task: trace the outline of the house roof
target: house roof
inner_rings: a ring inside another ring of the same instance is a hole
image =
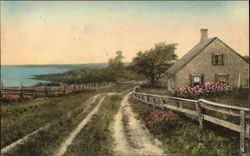
[[[188,52],[179,60],[166,71],[168,73],[174,73],[178,71],[178,70],[184,66],[198,54],[211,43],[218,37],[214,37],[200,42],[197,44]]]

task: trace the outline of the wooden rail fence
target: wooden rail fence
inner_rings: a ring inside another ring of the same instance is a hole
[[[249,120],[250,109],[242,107],[232,106],[227,105],[213,102],[205,100],[205,99],[194,100],[175,97],[168,96],[164,96],[142,93],[136,92],[137,88],[135,88],[132,92],[132,97],[148,106],[151,105],[152,107],[156,107],[164,110],[165,109],[183,113],[187,116],[198,121],[201,129],[203,126],[203,121],[205,120],[210,122],[224,127],[240,133],[240,152],[241,154],[245,153],[245,138],[246,138],[250,139],[249,126],[249,122],[246,122],[246,119]],[[234,123],[223,120],[209,115],[204,113],[203,114],[204,110],[208,110],[213,111],[220,113],[226,114],[232,116],[237,117],[241,120],[239,125]],[[184,109],[183,104],[189,105],[194,107],[185,108]],[[176,105],[171,104],[169,103],[175,103]],[[194,109],[189,109],[189,108],[193,108]]]
[[[21,99],[22,98],[26,95],[36,97],[52,96],[56,96],[65,94],[69,94],[71,93],[84,91],[93,90],[101,88],[107,88],[114,84],[109,82],[105,82],[103,83],[93,83],[75,84],[70,85],[52,86],[45,86],[29,87],[25,87],[21,85],[20,87],[5,87],[1,86],[1,90],[0,92],[1,96],[4,95],[9,94],[20,95]]]

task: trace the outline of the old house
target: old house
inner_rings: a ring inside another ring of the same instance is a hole
[[[169,90],[173,90],[185,84],[196,85],[201,85],[208,81],[221,81],[229,84],[233,86],[247,86],[249,79],[249,65],[245,59],[221,40],[218,37],[208,38],[208,29],[201,29],[201,37],[200,42],[196,45],[179,60],[166,71],[167,81],[167,84],[165,84]]]

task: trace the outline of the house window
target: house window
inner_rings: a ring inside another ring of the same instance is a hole
[[[193,86],[199,85],[203,85],[204,81],[204,75],[202,74],[190,74],[190,85]]]
[[[215,74],[215,81],[219,81],[225,83],[227,83],[228,85],[229,81],[229,74]]]
[[[193,77],[193,85],[195,86],[196,85],[200,85],[201,83],[201,76],[200,75],[198,76],[199,75]]]
[[[219,81],[224,82],[226,82],[227,78],[226,80],[226,75],[219,75]]]
[[[212,64],[215,65],[223,65],[224,63],[224,54],[217,53],[213,53],[215,54],[212,54]]]

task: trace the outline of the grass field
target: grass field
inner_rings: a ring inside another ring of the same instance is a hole
[[[93,116],[93,117],[90,121],[86,126],[77,136],[69,147],[67,152],[65,155],[112,155],[113,153],[113,146],[112,148],[113,142],[112,135],[109,129],[109,126],[114,116],[118,110],[121,100],[120,96],[113,96],[109,97],[106,97],[100,109],[97,114]],[[31,139],[28,144],[24,144],[13,150],[6,155],[8,156],[20,155],[31,156],[35,155],[38,156],[49,156],[55,154],[55,153],[59,146],[72,131],[87,115],[97,104],[98,102],[97,100],[93,105],[83,112],[79,114],[74,118],[64,121],[48,130],[41,133],[37,136]]]
[[[19,155],[28,156],[50,156],[54,154],[59,146],[75,127],[80,123],[82,119],[84,119],[93,108],[97,105],[98,101],[97,101],[91,105],[86,109],[82,112],[78,114],[75,117],[65,120],[62,121],[51,128],[47,130],[43,131],[36,136],[31,139],[27,144],[23,144],[19,146],[13,150],[7,153],[6,155],[11,156]]]
[[[149,130],[151,134],[158,138],[162,143],[162,147],[167,154],[183,155],[188,156],[188,155],[197,156],[234,156],[239,155],[239,134],[217,126],[210,124],[206,124],[204,129],[200,130],[198,123],[182,117],[182,119],[178,121],[171,122],[165,123],[156,123],[146,124],[146,126]],[[149,112],[150,108],[138,102],[131,98],[130,101],[133,111],[137,113],[140,118]],[[246,143],[246,150],[249,146],[249,143]]]
[[[84,103],[87,99],[95,94],[94,92],[83,92],[85,93],[74,94],[65,96],[46,99],[38,101],[23,102],[15,103],[1,104],[1,147],[11,143],[20,138],[37,129],[42,126],[46,123],[51,122],[51,121],[60,117],[67,112]]]
[[[10,102],[12,103],[1,103],[1,148],[34,131],[48,123],[52,121],[60,118],[66,113],[81,105],[89,98],[99,93],[110,92],[119,92],[130,89],[136,85],[130,84],[118,84],[109,88],[99,89],[95,91],[81,93],[62,96],[60,97],[54,97],[42,100],[36,101]],[[22,155],[52,155],[56,147],[60,144],[64,137],[75,128],[80,121],[86,116],[86,112],[85,113],[81,113],[75,117],[55,125],[47,131],[42,132],[37,136],[30,138],[29,143],[20,146],[14,150],[8,153],[8,155],[15,155],[18,153]],[[87,111],[88,113],[96,105],[94,104]],[[107,102],[104,103],[107,105]],[[111,120],[110,118],[107,120]]]
[[[121,100],[121,96],[112,96],[110,97],[106,97],[99,111],[92,119],[83,130],[79,133],[77,137],[73,142],[73,144],[69,146],[68,150],[65,154],[65,155],[70,156],[89,155],[93,156],[97,155],[106,156],[110,156],[114,154],[113,151],[113,141],[112,134],[109,128],[109,126],[118,110],[120,105]]]

